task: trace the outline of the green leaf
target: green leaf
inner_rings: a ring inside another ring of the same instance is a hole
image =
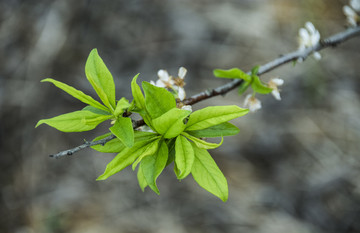
[[[111,113],[107,111],[105,111],[101,109],[88,105],[81,110],[83,111],[90,111],[97,114],[104,115],[111,115]]]
[[[142,191],[144,192],[144,190],[148,185],[147,183],[144,175],[142,169],[139,168],[137,173],[137,177],[139,185]]]
[[[194,152],[193,148],[191,144],[185,137],[180,135],[176,138],[175,147],[175,162],[176,166],[179,171],[179,173],[177,176],[180,180],[185,178],[191,171],[194,160]]]
[[[132,94],[134,99],[133,102],[135,102],[135,109],[132,109],[132,111],[137,112],[141,115],[144,120],[145,123],[150,127],[152,127],[152,124],[151,119],[147,112],[145,108],[145,99],[140,87],[136,82],[139,75],[138,73],[133,79],[131,83]]]
[[[61,115],[48,119],[43,119],[39,121],[35,127],[37,127],[44,123],[50,126],[55,128],[60,131],[65,132],[77,132],[88,131],[93,129],[99,124],[106,120],[110,119],[113,116],[109,115],[103,115],[94,113],[90,111],[77,111]]]
[[[131,83],[132,94],[134,99],[136,108],[138,108],[140,110],[145,109],[145,99],[140,87],[136,82],[139,75],[138,73],[133,79]]]
[[[147,156],[152,155],[157,152],[160,140],[160,139],[154,141],[153,142],[148,144],[146,148],[143,152],[132,165],[132,170],[136,170],[135,169],[139,162],[140,163],[143,158]]]
[[[215,69],[213,72],[216,77],[221,78],[239,79],[242,79],[249,82],[251,81],[251,76],[241,70],[237,68],[234,68],[226,70],[219,69]]]
[[[152,119],[154,119],[162,115],[171,109],[176,107],[176,102],[174,96],[168,91],[164,88],[157,87],[147,82],[143,82],[142,84],[144,92],[145,92],[145,104],[147,111]]]
[[[121,114],[123,114],[126,109],[130,107],[130,103],[129,102],[126,98],[122,97],[117,103],[116,107],[114,111],[114,116],[117,117]]]
[[[114,138],[106,143],[105,145],[98,144],[98,145],[91,146],[91,148],[97,151],[105,153],[118,153],[127,147],[117,138]],[[108,133],[97,137],[93,140],[93,142],[96,141],[103,139],[111,135],[112,135],[112,133]]]
[[[166,141],[169,153],[168,154],[168,162],[167,160],[166,166],[167,166],[172,162],[174,161],[175,157],[175,138],[171,139]]]
[[[195,157],[191,172],[194,179],[200,186],[209,192],[218,197],[223,201],[226,202],[228,198],[228,186],[226,178],[218,167],[215,162],[211,156],[206,150],[198,148],[194,145],[193,148],[195,153]]]
[[[253,90],[258,93],[263,94],[267,94],[271,92],[272,92],[273,89],[272,89],[261,83],[260,79],[257,75],[253,76],[253,81],[251,85]]]
[[[219,144],[207,142],[196,137],[190,135],[185,132],[181,133],[189,139],[192,140],[195,145],[199,148],[206,149],[214,149],[222,145],[223,141],[223,137],[221,138],[221,142]]]
[[[186,125],[186,131],[190,131],[203,129],[226,122],[235,118],[240,117],[248,113],[249,109],[243,109],[235,105],[230,105],[228,106],[213,106],[204,108],[194,112],[191,114],[189,120]]]
[[[115,86],[113,78],[110,72],[99,55],[98,54],[97,49],[93,49],[90,53],[85,66],[85,72],[88,80],[102,101],[112,112],[115,108]]]
[[[146,181],[149,186],[155,193],[160,194],[160,193],[156,184],[156,180],[163,170],[165,168],[168,157],[168,149],[166,144],[163,140],[157,152],[158,153],[152,154],[154,155],[147,156],[141,161],[140,166],[145,177]]]
[[[246,91],[249,86],[250,86],[251,82],[243,81],[245,82],[242,82],[238,89],[238,94],[241,95]]]
[[[102,144],[92,146],[90,147],[100,152],[109,153],[118,153],[127,147],[117,138],[114,138],[114,139],[108,142],[104,145],[100,145]],[[154,138],[158,137],[155,133],[139,131],[134,131],[134,137],[135,143],[140,141],[149,140],[154,140]],[[108,133],[97,137],[92,141],[97,141],[107,137],[111,135],[113,133]]]
[[[118,154],[115,157],[111,162],[107,164],[106,168],[103,174],[96,179],[99,180],[105,180],[109,177],[119,172],[125,168],[126,167],[132,164],[143,152],[146,148],[147,145],[153,141],[153,140],[159,138],[157,137],[152,138],[154,139],[150,139],[140,140],[135,142],[133,147],[129,148],[128,146],[124,149]]]
[[[152,139],[159,138],[158,134],[151,132],[147,132],[135,130],[134,133],[135,142],[136,141],[147,140]]]
[[[119,117],[116,121],[114,125],[111,128],[110,126],[110,131],[128,147],[132,147],[134,143],[134,132],[132,124],[131,118],[125,117]]]
[[[154,129],[160,134],[164,136],[164,138],[172,138],[178,136],[184,130],[186,126],[184,123],[184,119],[188,116],[190,115],[191,111],[184,110],[176,108],[173,108],[159,117],[154,119],[153,118],[152,124]]]
[[[74,88],[66,84],[55,80],[50,78],[46,78],[46,79],[41,80],[41,82],[48,82],[52,83],[57,87],[61,89],[75,98],[79,100],[96,108],[103,110],[107,112],[109,111],[108,108],[103,105],[94,99],[90,96],[85,94],[81,91]]]
[[[240,130],[237,127],[230,123],[226,122],[211,127],[200,130],[190,131],[186,131],[191,135],[200,138],[204,137],[208,138],[215,137],[232,136],[238,134]]]
[[[251,75],[254,76],[256,76],[258,73],[260,66],[258,65],[254,67],[253,67],[251,71]]]

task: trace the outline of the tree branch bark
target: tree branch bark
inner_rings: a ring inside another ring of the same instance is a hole
[[[266,73],[278,67],[293,61],[297,61],[299,58],[304,60],[315,51],[319,51],[324,49],[328,47],[335,47],[340,44],[356,36],[360,35],[360,26],[353,28],[351,28],[322,40],[316,46],[304,49],[305,50],[297,50],[284,55],[269,62],[259,67],[258,74],[259,75]],[[204,91],[184,100],[183,103],[186,105],[192,105],[201,101],[207,99],[214,97],[214,96],[223,95],[239,86],[243,80],[238,79],[230,82],[226,84],[213,89]],[[65,156],[69,156],[83,149],[96,145],[100,144],[105,145],[109,141],[116,138],[113,134],[103,139],[96,141],[87,142],[74,148],[63,151],[49,156],[55,158],[60,158]],[[133,125],[134,129],[144,125],[144,120],[134,121]]]

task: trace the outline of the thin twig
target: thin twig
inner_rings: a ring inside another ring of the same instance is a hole
[[[259,67],[258,74],[259,75],[266,73],[282,65],[290,62],[295,61],[300,58],[304,60],[315,51],[319,51],[325,48],[329,47],[333,47],[359,34],[360,34],[360,28],[359,26],[355,28],[350,28],[340,33],[336,34],[321,41],[322,42],[313,47],[302,50],[299,50],[289,53],[271,61]],[[192,105],[200,101],[219,95],[223,95],[239,86],[243,80],[239,79],[236,79],[224,85],[211,90],[208,90],[197,94],[183,101],[187,105]],[[250,72],[247,73],[250,74]]]
[[[344,31],[327,38],[323,40],[315,46],[310,48],[307,48],[303,50],[299,50],[289,53],[271,61],[259,67],[258,74],[259,75],[266,73],[280,66],[288,63],[293,61],[297,61],[299,58],[304,60],[315,51],[319,51],[328,47],[334,47],[351,38],[357,36],[360,32],[360,26],[354,28],[350,28]],[[183,103],[186,105],[192,105],[206,99],[214,97],[214,96],[223,95],[239,86],[242,82],[242,80],[238,79],[230,82],[222,86],[209,90],[207,90],[192,96],[189,98],[184,100]],[[63,157],[67,155],[69,156],[85,148],[100,144],[105,145],[109,141],[117,137],[113,135],[112,135],[100,140],[88,142],[74,148],[68,150],[62,151],[56,154],[50,156],[50,157],[57,158]],[[134,129],[139,127],[145,124],[143,120],[134,121],[133,125]]]

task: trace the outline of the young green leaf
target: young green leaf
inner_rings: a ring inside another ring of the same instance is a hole
[[[219,144],[207,142],[196,137],[192,136],[189,134],[185,132],[183,132],[182,135],[183,135],[192,141],[198,148],[207,149],[214,149],[222,145],[223,141],[223,137],[221,138],[221,142]]]
[[[256,76],[258,73],[260,67],[261,66],[257,65],[256,66],[252,68],[251,73],[252,76]]]
[[[155,139],[157,139],[157,137],[153,137],[155,138],[153,139],[140,140],[135,142],[133,147],[129,148],[128,146],[124,149],[118,154],[115,157],[111,162],[107,164],[106,168],[103,174],[96,179],[99,180],[105,180],[109,177],[119,172],[134,162],[143,152],[146,148],[146,146],[150,143]]]
[[[176,166],[179,171],[179,173],[177,176],[180,180],[185,178],[191,171],[194,160],[194,151],[190,142],[183,136],[179,135],[176,139],[175,146],[175,162]]]
[[[114,138],[106,143],[105,145],[98,144],[98,145],[91,146],[91,148],[97,151],[105,153],[118,153],[127,147],[117,138]],[[96,137],[93,141],[93,142],[98,141],[112,135],[111,133],[109,133]]]
[[[262,84],[259,77],[255,75],[253,77],[253,81],[251,85],[252,89],[256,92],[262,94],[267,94],[271,92],[272,92],[273,89],[266,86],[267,85]]]
[[[136,166],[140,163],[143,158],[147,156],[152,155],[157,152],[159,145],[160,139],[158,139],[148,144],[143,152],[132,165],[132,170],[135,170]]]
[[[142,169],[139,168],[137,173],[137,177],[139,185],[142,191],[144,192],[144,190],[148,185],[147,183],[144,175]]]
[[[107,112],[109,111],[107,107],[106,107],[94,99],[90,96],[85,94],[81,91],[76,89],[75,88],[68,85],[59,81],[49,78],[47,78],[40,81],[43,82],[48,82],[52,83],[57,87],[61,89],[70,95],[79,100],[96,108],[103,110]]]
[[[174,161],[175,157],[175,138],[171,139],[166,141],[169,153],[168,151],[168,160],[166,164],[166,166],[167,166]]]
[[[239,79],[243,79],[245,81],[250,82],[251,80],[251,76],[241,70],[237,68],[231,68],[233,69],[225,70],[219,69],[215,69],[213,72],[216,77],[221,78]]]
[[[98,54],[97,49],[93,49],[90,53],[85,66],[85,72],[88,80],[93,87],[100,98],[103,102],[112,112],[115,108],[115,86],[113,78],[110,72],[99,55]]]
[[[251,84],[251,82],[244,81],[243,84],[242,82],[238,89],[238,94],[241,95],[244,93]]]
[[[133,79],[131,83],[131,87],[132,93],[135,103],[136,108],[140,110],[145,109],[145,99],[140,87],[136,82],[139,75],[138,73]]]
[[[147,111],[152,119],[156,118],[162,115],[171,109],[176,107],[176,102],[174,97],[170,92],[163,88],[157,87],[147,82],[143,82],[142,84],[144,92],[145,92],[145,104]]]
[[[191,172],[194,179],[200,186],[209,192],[220,198],[222,201],[226,202],[228,198],[228,186],[226,178],[218,167],[213,159],[209,153],[205,149],[201,149],[193,145],[193,148],[195,153],[195,157]]]
[[[238,134],[240,130],[237,127],[230,123],[226,122],[224,122],[224,123],[200,130],[188,131],[186,132],[193,136],[200,138],[204,137],[208,138],[215,137],[232,136]]]
[[[140,166],[145,177],[146,181],[149,186],[155,193],[160,194],[160,193],[156,184],[156,180],[163,170],[165,168],[168,157],[168,149],[166,144],[163,140],[157,152],[158,153],[152,154],[154,155],[147,156],[141,161]]]
[[[127,147],[117,138],[112,139],[114,140],[109,141],[104,145],[98,144],[100,145],[97,145],[91,146],[91,148],[100,152],[107,153],[118,153]],[[134,138],[135,142],[150,140],[154,140],[154,138],[159,137],[155,134],[150,132],[137,131],[134,131]],[[108,133],[97,137],[92,141],[97,141],[107,137],[111,135],[113,133]]]
[[[101,109],[88,105],[81,110],[83,111],[90,111],[97,114],[102,115],[112,115],[109,111],[105,111]]]
[[[114,111],[114,116],[117,117],[121,114],[124,113],[125,110],[130,107],[130,103],[129,102],[126,98],[122,97],[117,103],[116,107]]]
[[[106,120],[110,119],[113,116],[109,115],[103,115],[94,113],[90,111],[77,111],[61,115],[48,119],[43,119],[39,121],[35,127],[37,127],[44,123],[50,126],[55,128],[60,131],[65,132],[77,132],[88,131],[93,129],[99,124]]]
[[[160,134],[164,136],[164,138],[172,138],[178,136],[185,129],[186,125],[184,123],[184,119],[192,112],[190,111],[184,110],[176,108],[173,108],[167,112],[157,118],[153,119],[152,124],[153,128]]]
[[[194,112],[191,114],[189,120],[186,125],[186,131],[200,130],[203,129],[226,122],[235,118],[240,117],[248,113],[249,109],[243,109],[235,105],[230,105],[228,106],[213,106],[204,108]]]
[[[110,126],[110,131],[128,147],[132,147],[134,143],[134,132],[132,124],[131,118],[125,117],[119,117],[116,121],[114,125],[111,128]]]

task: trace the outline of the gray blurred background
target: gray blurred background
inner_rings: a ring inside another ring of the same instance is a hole
[[[96,48],[115,78],[118,99],[123,96],[131,100],[130,83],[133,76],[140,72],[140,80],[156,80],[157,69],[166,69],[174,76],[181,65],[188,69],[186,90],[188,96],[224,84],[228,80],[214,79],[212,69],[237,67],[247,70],[256,65],[265,63],[297,48],[297,32],[308,21],[313,22],[324,38],[345,29],[346,20],[341,11],[346,0],[293,0],[193,1],[165,0],[159,1],[131,0],[127,1],[69,0],[48,1],[42,0],[1,0],[0,5],[0,163],[1,169],[0,232],[30,233],[47,232],[132,232],[209,232],[289,233],[360,232],[360,121],[359,38],[355,38],[335,48],[322,50],[323,59],[318,62],[311,58],[293,67],[290,63],[261,77],[264,81],[277,76],[285,80],[281,95],[283,99],[280,103],[270,96],[259,96],[263,104],[263,110],[232,121],[242,130],[239,135],[226,138],[223,146],[210,152],[229,181],[229,201],[224,203],[199,187],[190,176],[180,183],[169,166],[158,179],[160,197],[147,189],[143,194],[137,184],[136,173],[129,168],[103,182],[94,181],[114,155],[100,153],[87,149],[67,158],[55,160],[47,156],[75,146],[106,132],[109,123],[105,123],[92,132],[65,134],[45,125],[34,129],[37,120],[81,109],[83,104],[50,84],[39,81],[49,77],[71,85],[93,96],[95,92],[85,78],[84,68],[87,57],[92,48]],[[244,97],[239,97],[235,91],[223,97],[216,97],[194,105],[194,109],[212,105],[243,104]]]

